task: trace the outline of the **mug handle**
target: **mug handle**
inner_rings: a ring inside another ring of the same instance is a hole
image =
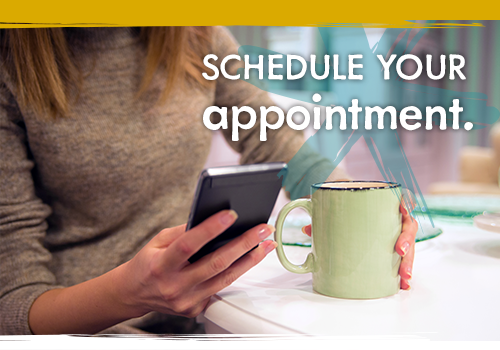
[[[309,253],[305,262],[301,265],[296,265],[292,263],[287,259],[283,249],[282,236],[283,225],[286,217],[292,209],[299,208],[299,207],[305,209],[308,214],[312,217],[311,212],[311,199],[297,199],[285,205],[279,213],[276,224],[276,230],[274,236],[274,238],[277,243],[277,247],[276,249],[278,257],[282,265],[289,271],[295,273],[301,274],[311,272],[313,272],[314,268],[314,258],[312,254],[313,253]]]

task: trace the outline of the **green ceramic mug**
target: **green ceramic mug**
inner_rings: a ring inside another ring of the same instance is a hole
[[[312,199],[299,199],[286,204],[279,214],[276,224],[275,238],[279,260],[286,269],[295,273],[313,273],[313,288],[316,292],[333,297],[353,299],[371,299],[389,296],[397,293],[400,288],[400,278],[398,274],[401,258],[395,250],[395,245],[401,231],[401,215],[399,209],[402,194],[400,185],[396,183],[371,181],[341,181],[316,184],[312,185]],[[292,264],[286,257],[283,249],[282,238],[283,225],[286,217],[291,210],[299,207],[305,209],[312,218],[312,251],[302,265]]]

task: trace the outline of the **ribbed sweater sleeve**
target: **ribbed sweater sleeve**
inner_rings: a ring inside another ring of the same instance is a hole
[[[29,159],[26,135],[17,105],[8,89],[3,84],[0,88],[0,242],[0,315],[0,334],[31,334],[28,322],[28,312],[33,302],[39,295],[48,290],[56,287],[54,275],[44,265],[50,260],[51,254],[42,246],[47,227],[45,219],[50,215],[51,209],[36,196],[31,172],[34,166],[33,161]]]

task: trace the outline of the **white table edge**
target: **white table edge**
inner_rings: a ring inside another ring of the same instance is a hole
[[[205,323],[205,327],[209,328],[217,333],[254,334],[298,334],[305,335],[305,333],[286,327],[247,312],[236,306],[224,300],[219,295],[213,295],[202,316],[199,320]],[[243,326],[235,325],[234,320],[239,320]],[[207,333],[212,333],[207,328]],[[231,332],[226,330],[231,328]],[[224,315],[223,319],[220,315]]]

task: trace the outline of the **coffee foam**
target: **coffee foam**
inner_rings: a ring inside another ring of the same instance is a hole
[[[391,184],[380,182],[358,182],[354,181],[352,182],[334,182],[321,184],[320,188],[346,189],[356,189],[377,188],[384,188],[389,187],[392,185]]]

